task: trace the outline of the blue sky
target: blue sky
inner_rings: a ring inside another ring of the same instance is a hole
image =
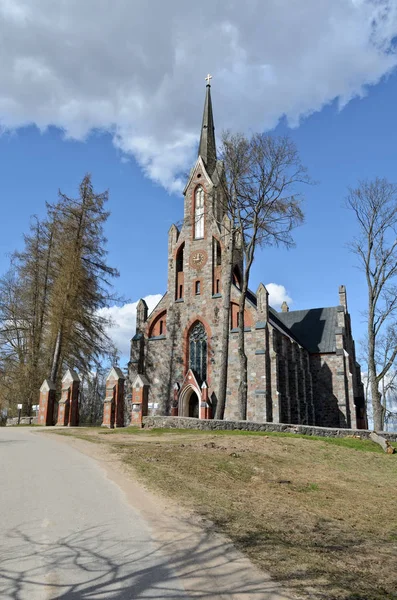
[[[205,90],[204,78],[208,69],[213,73],[212,94],[216,131],[230,128],[246,132],[268,130],[291,135],[316,185],[305,189],[305,224],[295,231],[296,248],[289,250],[267,248],[258,254],[252,273],[251,288],[270,282],[284,286],[294,309],[334,305],[338,303],[338,285],[346,284],[354,334],[358,341],[365,330],[360,312],[366,308],[366,289],[362,274],[355,267],[355,257],[345,248],[356,227],[353,217],[343,206],[348,186],[355,186],[359,179],[384,176],[395,182],[397,124],[396,113],[397,79],[394,41],[397,30],[397,15],[391,2],[382,3],[390,9],[387,19],[378,14],[378,3],[343,0],[322,3],[323,12],[310,0],[302,11],[310,10],[313,22],[306,37],[299,34],[306,14],[282,11],[266,13],[252,0],[252,18],[269,26],[275,48],[277,44],[270,20],[283,20],[284,31],[290,31],[294,44],[271,59],[260,29],[247,37],[250,25],[233,12],[234,1],[224,13],[215,14],[226,40],[209,36],[205,56],[197,56],[194,70],[175,62],[176,51],[168,59],[160,44],[172,45],[172,40],[158,41],[158,52],[152,55],[146,40],[137,41],[139,53],[146,56],[145,68],[129,67],[123,55],[118,66],[95,63],[98,47],[105,54],[112,41],[101,39],[100,17],[106,22],[106,1],[99,4],[97,29],[90,28],[86,46],[80,46],[79,30],[66,40],[81,53],[81,70],[90,67],[90,89],[88,93],[73,52],[58,61],[51,53],[50,24],[57,14],[49,14],[48,28],[28,10],[31,4],[18,0],[13,4],[0,0],[0,30],[9,36],[10,67],[0,67],[0,120],[4,130],[0,138],[1,211],[0,232],[0,273],[8,268],[8,253],[21,247],[31,214],[45,215],[45,201],[55,201],[58,189],[73,196],[84,173],[91,172],[96,191],[109,190],[111,215],[106,227],[110,265],[117,267],[122,275],[114,284],[128,305],[143,297],[165,293],[167,273],[167,232],[171,223],[182,219],[183,203],[179,190],[185,173],[193,165],[200,129]],[[123,338],[123,351],[132,334],[133,308],[127,306],[119,324],[118,341]],[[22,47],[20,41],[26,28],[32,33],[36,28],[48,43],[42,47]],[[118,41],[129,34],[121,19],[113,22],[110,34]],[[109,76],[118,90],[117,100],[102,81]],[[119,0],[120,16],[128,16],[130,4]],[[191,53],[189,66],[197,49],[185,40],[184,53]],[[173,21],[179,45],[184,23]],[[369,18],[379,17],[379,27],[374,31]],[[168,75],[157,71],[159,60]],[[177,0],[172,0],[171,5],[182,6]],[[163,17],[157,14],[159,27]],[[66,89],[68,102],[63,104]]]

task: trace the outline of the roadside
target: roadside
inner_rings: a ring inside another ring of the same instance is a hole
[[[124,493],[129,504],[140,513],[151,529],[151,538],[154,544],[169,557],[169,564],[183,583],[189,598],[236,600],[298,600],[300,596],[287,590],[260,570],[223,535],[215,531],[212,523],[194,511],[183,507],[174,500],[152,492],[136,480],[135,473],[112,444],[100,444],[100,438],[92,437],[93,430],[83,428],[63,430],[48,428],[43,432],[56,434],[58,440],[70,444],[76,449],[90,457],[96,459],[108,478],[119,486]],[[35,433],[44,431],[35,429]]]
[[[397,573],[395,557],[397,548],[397,455],[386,456],[374,443],[355,439],[333,440],[302,439],[297,436],[237,434],[233,432],[220,434],[186,431],[105,430],[81,429],[54,432],[62,436],[79,436],[72,441],[112,467],[117,463],[118,485],[137,485],[131,481],[136,477],[157,494],[152,498],[149,518],[154,522],[165,509],[174,518],[176,531],[181,523],[193,522],[201,531],[225,533],[256,564],[299,596],[310,598],[361,600],[394,600],[397,596]],[[142,510],[148,510],[146,503]]]

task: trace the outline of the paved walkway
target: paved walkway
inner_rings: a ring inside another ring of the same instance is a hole
[[[153,534],[153,527],[128,501],[121,488],[109,478],[100,463],[54,436],[25,428],[0,428],[0,504],[1,526],[0,551],[0,599],[5,600],[88,600],[178,599],[182,598],[280,600],[288,597],[280,595],[277,587],[254,569],[251,576],[248,560],[234,556],[234,551],[217,536],[212,536],[192,525],[191,533],[186,534],[186,529],[162,535]]]

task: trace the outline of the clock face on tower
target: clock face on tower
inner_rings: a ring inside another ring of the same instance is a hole
[[[195,269],[200,269],[206,264],[207,260],[207,253],[203,250],[198,250],[191,253],[189,262],[191,267]]]

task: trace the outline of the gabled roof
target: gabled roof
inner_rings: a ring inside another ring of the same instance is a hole
[[[40,389],[40,392],[46,392],[50,390],[55,390],[56,388],[55,384],[49,379],[45,379]]]
[[[115,366],[113,366],[110,370],[106,380],[108,380],[112,378],[115,379],[121,379],[125,380],[125,377],[122,371],[119,367]]]
[[[62,383],[65,383],[71,381],[80,381],[80,379],[78,375],[74,370],[69,368],[64,375],[62,379]]]
[[[198,169],[202,172],[209,186],[213,186],[213,182],[208,172],[205,164],[201,156],[198,156],[198,158],[195,165],[194,166],[191,170],[189,178],[184,189],[183,194],[185,195],[188,188]]]
[[[142,374],[137,374],[133,382],[132,387],[135,388],[137,387],[137,384],[139,384],[138,387],[142,387],[150,385],[148,379]]]
[[[335,331],[337,324],[337,317],[338,307],[319,308],[285,312],[278,312],[269,306],[269,323],[276,327],[295,340],[311,353],[336,352]],[[250,303],[256,307],[257,303],[256,294],[249,289],[247,293],[247,298]]]
[[[302,345],[311,353],[336,352],[335,333],[337,325],[337,307],[329,307],[277,313],[277,317]]]

